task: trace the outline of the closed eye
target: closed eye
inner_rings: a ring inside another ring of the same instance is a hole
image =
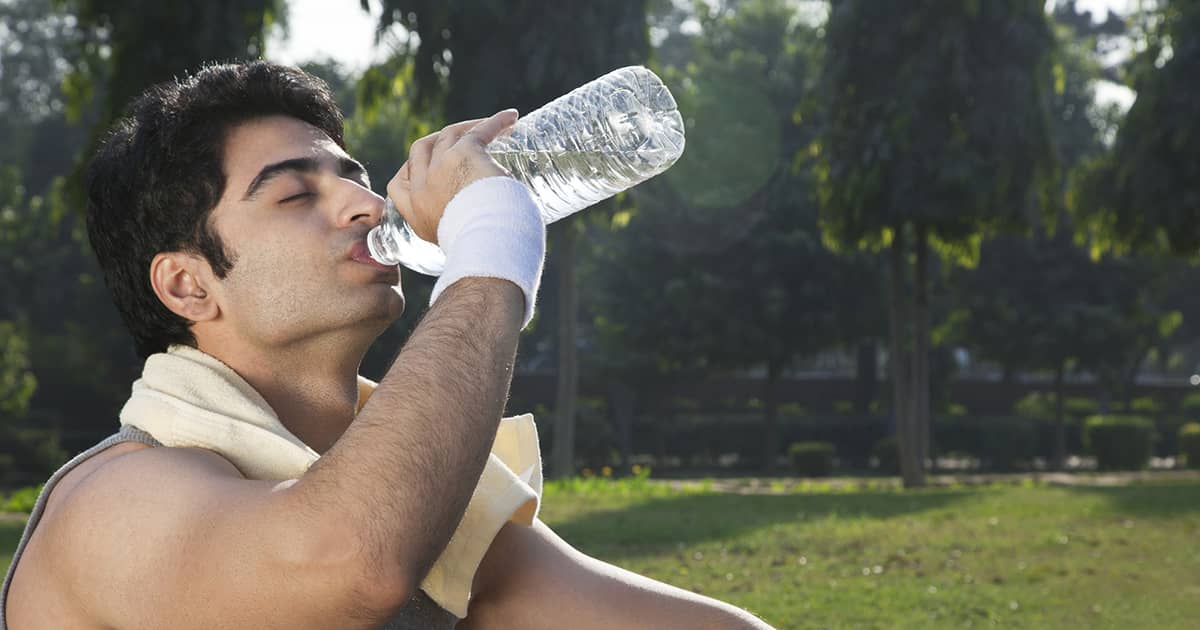
[[[312,196],[314,194],[308,191],[303,192],[295,195],[290,196],[279,201],[280,204],[284,204],[289,203],[294,201],[298,201]]]

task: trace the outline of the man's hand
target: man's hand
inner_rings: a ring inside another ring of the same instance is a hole
[[[509,109],[497,113],[489,118],[470,120],[450,125],[413,143],[408,159],[387,186],[389,196],[416,235],[426,241],[438,244],[437,228],[446,206],[457,193],[472,182],[488,177],[509,175],[487,152],[485,147],[518,119],[517,110]]]

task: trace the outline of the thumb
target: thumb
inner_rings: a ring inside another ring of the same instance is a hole
[[[497,113],[475,126],[466,134],[483,145],[489,144],[506,129],[516,123],[519,116],[517,109],[507,109]]]

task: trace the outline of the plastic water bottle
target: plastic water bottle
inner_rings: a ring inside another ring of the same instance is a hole
[[[667,170],[684,150],[684,126],[674,99],[659,77],[643,66],[622,67],[582,86],[519,119],[510,132],[492,141],[487,148],[488,153],[531,191],[547,224],[597,203]],[[388,198],[382,223],[371,231],[366,241],[372,258],[386,264],[400,264],[426,275],[440,275],[446,259],[439,247],[416,236]]]

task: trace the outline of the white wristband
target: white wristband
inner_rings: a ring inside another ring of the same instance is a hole
[[[430,299],[431,306],[445,289],[456,281],[465,277],[488,277],[509,280],[522,289],[526,299],[522,328],[526,327],[532,318],[543,267],[546,245],[546,229],[539,208],[524,184],[510,177],[496,176],[475,181],[459,191],[446,207],[438,227],[438,242],[446,257],[444,271],[435,284]]]

